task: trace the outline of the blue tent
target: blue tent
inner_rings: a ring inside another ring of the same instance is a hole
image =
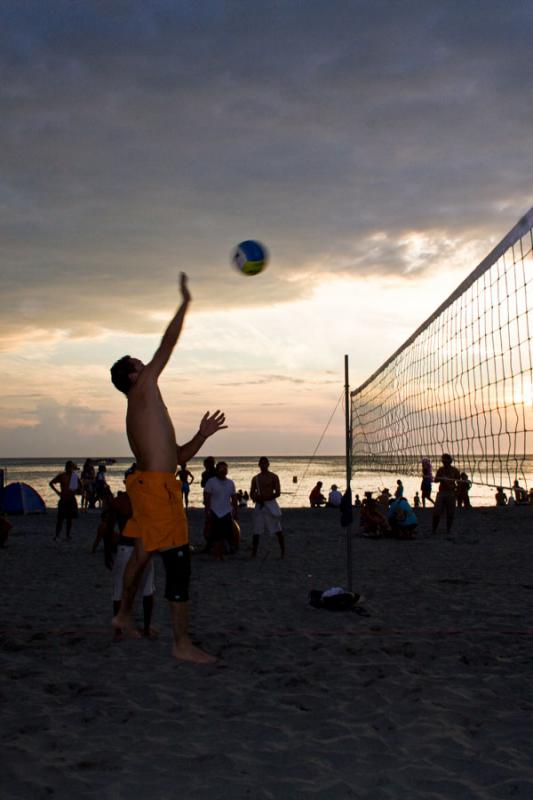
[[[21,482],[15,482],[7,485],[3,490],[2,503],[4,512],[8,514],[24,514],[43,513],[47,510],[42,498],[36,490],[28,484]]]

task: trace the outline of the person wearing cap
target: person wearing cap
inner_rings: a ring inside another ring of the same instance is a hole
[[[54,540],[57,540],[60,536],[64,521],[66,524],[66,540],[71,540],[71,535],[72,521],[78,517],[78,508],[76,495],[81,495],[82,491],[82,485],[77,473],[78,467],[73,461],[68,460],[65,465],[65,471],[56,475],[49,483],[50,488],[58,495],[59,499]]]
[[[340,508],[342,500],[342,495],[338,488],[336,484],[332,484],[328,497],[327,507],[334,508]]]

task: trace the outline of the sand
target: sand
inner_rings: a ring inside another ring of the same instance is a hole
[[[196,641],[221,658],[216,666],[200,667],[173,661],[161,565],[157,560],[158,595],[154,623],[161,633],[158,640],[114,642],[110,629],[110,579],[101,553],[89,554],[99,515],[87,514],[75,524],[73,543],[53,543],[54,511],[43,517],[15,518],[8,548],[0,551],[2,598],[0,701],[2,748],[2,798],[30,798],[265,799],[336,798],[472,800],[473,798],[533,798],[532,709],[533,508],[463,510],[456,520],[457,544],[430,532],[430,511],[420,512],[420,534],[416,541],[371,540],[356,536],[353,542],[354,588],[365,596],[353,612],[333,613],[308,606],[308,590],[346,584],[344,536],[335,511],[302,509],[284,512],[289,556],[280,562],[276,541],[263,540],[258,560],[250,560],[251,511],[242,515],[243,545],[240,553],[220,564],[200,552],[193,556],[191,627]],[[201,544],[201,510],[190,511],[192,543]]]

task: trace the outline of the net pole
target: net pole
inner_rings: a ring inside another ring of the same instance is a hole
[[[351,427],[349,373],[349,360],[348,355],[344,355],[344,361],[345,383],[345,431],[346,457],[346,491],[351,507],[351,481],[352,473],[351,462],[352,454]],[[352,554],[352,530],[351,513],[350,515],[350,521],[346,528],[346,551],[347,573],[347,588],[350,593],[352,591],[353,583]]]

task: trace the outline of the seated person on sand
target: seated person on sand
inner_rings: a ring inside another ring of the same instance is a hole
[[[385,488],[381,490],[379,497],[378,496],[377,500],[380,510],[385,516],[387,515],[390,502],[391,502],[392,496],[388,488]]]
[[[327,507],[332,508],[340,508],[342,500],[342,495],[338,488],[336,484],[333,484],[330,491],[328,496]]]
[[[364,534],[377,538],[391,531],[390,525],[385,515],[380,510],[377,502],[372,496],[372,492],[367,490],[361,508],[360,525]]]
[[[513,491],[516,504],[528,504],[528,499],[526,490],[522,487],[520,485],[518,480],[515,480],[513,484]]]
[[[326,506],[327,501],[321,490],[322,490],[323,483],[319,480],[312,490],[309,496],[309,502],[311,508],[317,508],[321,506]]]
[[[394,500],[389,507],[388,512],[388,521],[390,525],[392,534],[398,538],[403,539],[411,539],[415,537],[418,520],[408,501],[405,497],[399,497]]]
[[[496,506],[506,506],[508,499],[506,494],[502,486],[498,486],[495,494],[495,498]]]

